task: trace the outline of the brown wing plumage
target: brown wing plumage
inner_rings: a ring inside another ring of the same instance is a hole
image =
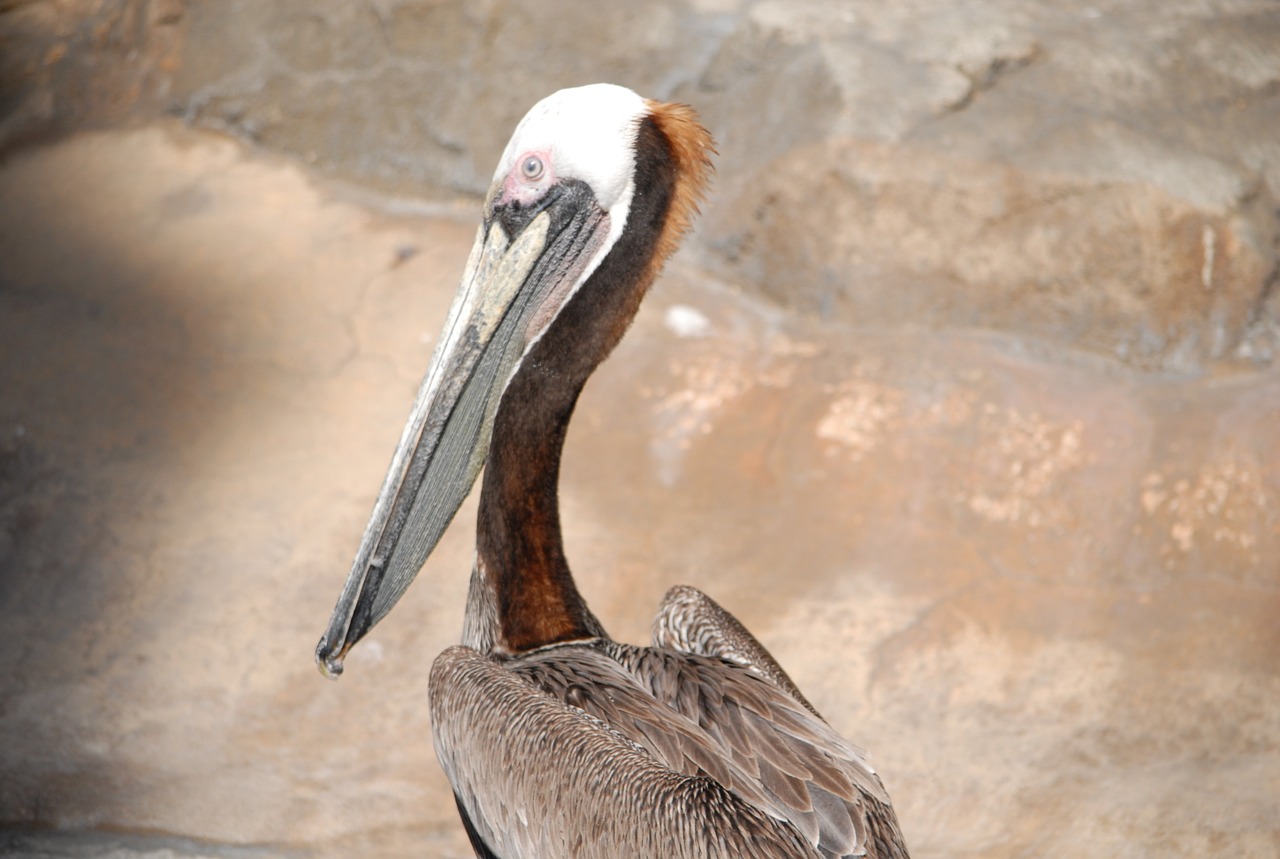
[[[884,820],[868,820],[877,814],[897,830],[883,787],[859,750],[846,743],[831,728],[774,685],[723,659],[602,641],[549,648],[509,661],[507,667],[550,695],[602,721],[677,774],[711,777],[740,800],[773,818],[784,820],[822,857],[900,855],[870,851]]]
[[[629,668],[655,698],[699,726],[715,744],[716,750],[767,793],[769,811],[783,816],[826,856],[863,855],[871,836],[867,816],[888,805],[888,796],[861,750],[844,741],[830,727],[773,684],[725,660],[655,648],[635,648],[609,643],[620,663]]]
[[[640,856],[704,859],[753,856],[768,859],[821,856],[790,827],[737,796],[711,777],[685,773],[670,767],[652,748],[583,708],[564,704],[530,682],[539,673],[516,670],[526,657],[503,663],[465,647],[452,647],[434,661],[431,674],[431,717],[437,753],[476,835],[492,855],[506,859],[529,859],[554,856],[593,859]],[[564,693],[572,699],[607,700],[614,683],[630,692],[640,688],[619,669],[610,683],[564,686]],[[587,649],[567,646],[553,650],[569,652]]]
[[[739,665],[764,678],[788,694],[816,716],[820,715],[772,656],[745,627],[740,621],[701,591],[690,586],[680,585],[671,588],[664,597],[653,622],[652,633],[654,646],[704,656],[721,658]]]
[[[682,588],[664,602],[666,629],[658,639],[701,649],[700,653],[663,647],[641,648],[601,639],[550,646],[511,658],[487,657],[465,647],[448,650],[433,665],[431,698],[437,753],[478,836],[493,855],[509,859],[546,855],[613,856],[617,855],[902,858],[908,856],[887,793],[862,751],[842,739],[806,702],[767,651],[728,613],[696,590]]]
[[[774,658],[736,618],[704,593],[690,586],[676,586],[669,590],[661,604],[652,626],[655,647],[727,660],[763,678],[800,704],[817,718],[822,718]],[[845,773],[863,796],[858,804],[864,828],[860,833],[860,840],[865,840],[867,853],[870,857],[908,857],[908,851],[893,808],[881,781],[867,762],[864,752],[831,733],[844,749]],[[692,688],[684,678],[672,677],[672,668],[680,665],[663,659],[661,670],[655,670],[660,661],[651,655],[646,658],[650,665],[639,673],[649,677],[657,696],[668,695],[681,712],[709,714],[714,721],[722,712],[712,701],[695,702],[687,690]]]

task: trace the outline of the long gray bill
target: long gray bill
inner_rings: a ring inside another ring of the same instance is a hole
[[[549,220],[544,213],[527,226],[510,246],[502,229],[488,225],[480,227],[461,285],[403,431],[339,600],[317,648],[317,661],[325,675],[335,677],[342,672],[342,660],[348,649],[384,616],[405,592],[468,494],[483,463],[498,396],[494,396],[497,378],[520,356],[507,348],[523,308],[512,307],[522,295],[526,303],[531,295],[520,290],[544,246]]]
[[[414,579],[470,491],[487,455],[494,417],[504,387],[530,340],[536,321],[545,320],[549,306],[565,300],[566,284],[579,277],[608,231],[608,216],[593,204],[558,213],[546,208],[530,219],[512,240],[492,217],[480,229],[441,338],[419,390],[341,594],[315,654],[321,671],[332,679],[341,674],[346,652],[391,610]]]

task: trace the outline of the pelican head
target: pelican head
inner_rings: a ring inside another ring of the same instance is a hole
[[[317,649],[317,662],[328,677],[340,674],[345,653],[389,612],[411,583],[471,489],[489,453],[496,415],[504,393],[531,353],[588,283],[623,294],[598,321],[581,312],[574,324],[593,329],[565,339],[577,354],[565,362],[565,384],[578,387],[620,338],[649,284],[685,230],[707,177],[712,142],[687,107],[651,102],[622,87],[600,84],[559,91],[535,105],[517,127],[500,160],[484,204],[482,220],[461,283],[383,483],[344,588]]]

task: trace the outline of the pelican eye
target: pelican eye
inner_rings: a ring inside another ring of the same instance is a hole
[[[523,178],[528,181],[537,181],[542,177],[545,171],[544,163],[540,157],[536,155],[528,155],[521,163],[520,168]]]

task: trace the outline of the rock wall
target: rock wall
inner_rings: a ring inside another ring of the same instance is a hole
[[[0,153],[74,129],[119,123],[139,115],[152,115],[158,110],[182,61],[184,0],[12,0],[0,4]]]
[[[1220,361],[1272,362],[1280,329],[1276,284],[1279,217],[1280,18],[1273,2],[1111,2],[1082,7],[1012,0],[954,3],[805,2],[597,4],[587,16],[577,9],[514,2],[240,3],[195,6],[174,105],[197,122],[222,127],[350,177],[409,194],[447,189],[482,194],[508,130],[534,100],[559,87],[604,79],[696,105],[720,141],[719,190],[699,237],[706,264],[782,304],[864,325],[986,328],[1115,357],[1141,367],[1193,372]]]
[[[341,684],[324,684],[310,659],[466,257],[480,194],[514,121],[555,87],[605,79],[696,105],[720,142],[718,182],[688,249],[673,261],[618,351],[586,389],[569,437],[561,483],[567,550],[585,595],[617,638],[641,642],[660,593],[677,581],[701,586],[740,614],[838,729],[869,749],[886,779],[916,857],[1280,855],[1280,387],[1277,264],[1280,4],[1258,0],[1131,0],[1127,2],[756,2],[554,3],[253,0],[0,0],[0,629],[0,854],[24,856],[470,856],[448,786],[434,760],[425,703],[428,660],[457,638],[474,537],[468,505],[403,603],[351,656]]]
[[[688,92],[695,101],[709,93],[707,115],[725,143],[723,190],[731,204],[714,208],[703,240],[720,255],[715,262],[779,300],[859,323],[990,328],[1114,357],[1141,367],[1192,372],[1223,359],[1270,363],[1275,350],[1280,149],[1274,144],[1280,107],[1280,17],[1273,3],[1103,3],[1083,6],[993,1],[960,4],[764,3],[752,7],[726,42],[716,64]],[[781,54],[795,58],[754,66],[749,58]]]
[[[127,108],[166,109],[200,125],[223,129],[339,176],[408,197],[483,193],[506,134],[531,103],[556,88],[599,80],[617,81],[653,97],[694,103],[720,142],[718,191],[696,241],[704,265],[788,307],[868,326],[911,324],[1004,331],[1056,347],[1087,350],[1148,369],[1195,373],[1221,363],[1270,365],[1280,344],[1280,142],[1280,17],[1272,0],[1103,1],[1086,6],[995,0],[964,2],[670,2],[595,4],[587,16],[574,4],[445,0],[183,2],[179,0],[23,3],[6,15],[8,116],[0,130],[118,119]]]

